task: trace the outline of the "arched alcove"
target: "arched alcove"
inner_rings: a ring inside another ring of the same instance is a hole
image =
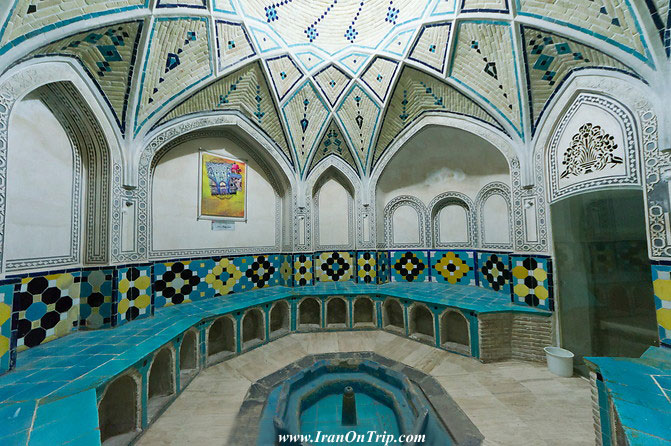
[[[7,271],[17,271],[38,268],[101,263],[108,262],[111,179],[112,172],[109,147],[105,136],[93,112],[71,81],[45,84],[30,93],[12,107],[8,127],[7,164],[12,170],[7,173],[6,194],[6,217],[4,221],[4,264]]]
[[[409,333],[411,337],[434,345],[435,338],[434,317],[433,313],[430,311],[426,305],[415,303],[410,308],[408,312]]]
[[[180,364],[180,374],[181,378],[180,382],[182,386],[192,377],[197,373],[199,367],[198,362],[199,345],[198,340],[198,332],[192,329],[185,332],[185,333],[181,343],[179,352]]]
[[[312,297],[307,297],[300,301],[298,305],[297,314],[298,323],[297,326],[299,330],[313,330],[321,328],[321,302],[319,299]]]
[[[315,182],[312,192],[314,245],[316,250],[349,249],[354,248],[355,233],[354,212],[354,187],[346,176],[335,167],[330,165]]]
[[[509,163],[503,152],[509,151],[508,147],[497,147],[483,137],[459,128],[436,125],[426,125],[414,133],[401,146],[390,149],[390,158],[386,157],[375,169],[371,180],[375,188],[376,209],[378,213],[378,243],[382,242],[382,233],[387,244],[390,239],[390,231],[388,227],[388,214],[390,202],[400,196],[410,196],[423,203],[428,203],[447,191],[453,191],[456,196],[465,197],[473,203],[482,187],[492,182],[501,182],[510,186],[511,182]],[[462,247],[473,246],[477,236],[477,227],[473,227],[472,221],[466,216],[467,226],[464,226],[464,216],[461,210],[442,206],[437,209],[430,205],[428,211],[432,229],[428,231],[426,245]],[[431,241],[437,231],[440,235],[441,220],[449,224],[443,225],[441,240]],[[414,239],[408,238],[408,246],[397,247],[418,247],[415,234],[411,233]],[[410,210],[403,210],[407,215],[403,218],[397,217],[399,223],[410,218]],[[464,241],[464,232],[471,233]],[[442,208],[448,209],[443,215]]]
[[[383,303],[382,308],[383,328],[387,330],[400,333],[405,334],[405,329],[404,312],[402,304],[397,299],[387,298]]]
[[[98,405],[98,414],[101,442],[106,445],[128,444],[140,431],[141,419],[141,388],[140,377],[135,373],[131,372],[118,377],[107,386]]]
[[[154,420],[161,410],[169,401],[175,393],[175,363],[174,352],[170,347],[166,346],[161,349],[155,354],[148,373],[147,388],[147,395],[148,399],[147,406],[147,415],[149,420]]]
[[[257,308],[253,308],[246,311],[242,319],[242,336],[243,350],[251,348],[262,343],[265,339],[265,316],[262,310]]]
[[[374,301],[368,297],[358,297],[354,300],[352,316],[354,328],[372,328],[377,326],[377,315]]]
[[[456,310],[447,310],[440,315],[440,343],[443,348],[465,354],[470,354],[470,332],[469,328],[470,324],[460,311]]]
[[[468,196],[459,192],[444,192],[435,197],[429,205],[429,210],[431,217],[431,222],[433,247],[446,247],[450,248],[467,247],[474,247],[476,243],[475,219],[472,201]]]
[[[273,304],[270,311],[270,337],[275,338],[287,333],[290,331],[291,321],[290,308],[288,302],[284,301],[278,301]]]
[[[235,321],[232,316],[228,315],[219,318],[214,321],[207,330],[207,358],[208,364],[213,364],[235,353],[236,351],[236,338]]]
[[[349,317],[348,304],[345,299],[338,297],[332,297],[327,300],[326,305],[326,328],[338,328],[342,329],[348,327]]]
[[[480,247],[491,249],[511,249],[513,246],[513,231],[511,222],[512,214],[511,196],[509,187],[505,183],[499,182],[494,182],[487,185],[481,190],[476,199],[479,216]]]

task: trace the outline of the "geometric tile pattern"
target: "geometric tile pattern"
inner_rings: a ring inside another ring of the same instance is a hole
[[[156,18],[150,36],[149,45],[142,75],[142,88],[138,102],[135,121],[135,130],[136,134],[145,122],[152,117],[173,99],[213,74],[213,70],[210,54],[210,43],[208,21],[204,18],[171,18]]]
[[[9,370],[11,365],[12,347],[11,343],[12,341],[12,304],[14,289],[14,285],[10,284],[6,284],[4,285],[0,285],[0,374],[4,373]]]
[[[298,286],[313,285],[313,264],[311,255],[299,254],[295,254],[294,257],[293,272],[294,270],[294,286]]]
[[[352,280],[354,267],[352,260],[352,253],[348,252],[324,252],[315,255],[315,280],[321,282],[340,282]]]
[[[0,46],[4,46],[7,42],[41,31],[44,27],[54,28],[60,23],[73,21],[107,13],[115,12],[119,10],[132,9],[148,5],[149,0],[117,0],[95,1],[69,0],[15,0],[13,8],[1,30],[2,34],[0,42]],[[10,1],[4,1],[3,6],[9,6]]]
[[[527,67],[527,76],[529,87],[530,117],[534,131],[547,103],[555,91],[560,88],[566,78],[574,71],[585,68],[604,68],[615,69],[632,73],[629,68],[611,57],[589,46],[581,44],[561,36],[536,29],[522,26],[522,32],[525,58]]]
[[[390,278],[389,276],[390,272],[389,258],[389,254],[385,251],[378,251],[376,255],[377,263],[377,270],[378,284],[383,284],[389,282]]]
[[[667,57],[671,55],[671,2],[668,0],[656,0],[645,2],[650,12],[653,22],[659,33],[662,42],[666,51]]]
[[[400,132],[406,127],[412,123],[425,112],[434,111],[450,112],[462,115],[470,116],[488,123],[497,128],[501,128],[495,119],[481,107],[465,95],[440,80],[413,68],[405,67],[402,72],[393,92],[389,102],[374,154],[373,164],[377,163],[380,157]]]
[[[508,12],[508,0],[463,0],[461,11],[462,12],[478,11],[479,12]]]
[[[186,7],[191,7],[203,9],[207,7],[206,0],[159,0],[157,6],[158,7],[175,7],[179,6]]]
[[[291,57],[286,55],[270,58],[265,61],[269,73],[274,87],[280,101],[282,101],[288,92],[303,78],[303,74]]]
[[[152,298],[151,265],[139,265],[137,266],[121,268],[117,270],[117,294],[116,301],[117,325],[121,325],[136,319],[148,317],[152,314]]]
[[[308,160],[311,155],[323,128],[326,124],[329,113],[328,108],[312,83],[308,80],[300,88],[285,104],[282,109],[283,116],[288,128],[289,136],[294,152],[295,164],[298,168],[299,173],[303,175]]]
[[[106,269],[83,271],[81,280],[80,291],[80,303],[79,326],[94,329],[107,328],[111,327],[112,319],[113,289],[113,284],[114,270],[111,268]]]
[[[511,256],[512,273],[513,297],[514,303],[536,307],[548,310],[554,310],[553,298],[551,293],[552,289],[550,264],[549,259],[527,256]]]
[[[185,262],[162,263],[154,265],[154,307],[158,308],[192,302],[192,295],[196,296],[202,292],[204,296],[207,288],[206,282],[199,277],[196,271],[191,270],[191,263],[198,264],[199,261],[183,261]]]
[[[384,102],[385,101],[395,74],[398,67],[398,63],[389,59],[381,57],[377,57],[364,73],[361,77],[362,81],[373,91],[380,101]]]
[[[110,107],[121,130],[125,130],[126,114],[131,82],[136,59],[139,40],[142,28],[142,22],[127,22],[92,30],[65,38],[45,46],[31,53],[29,57],[54,56],[64,56],[76,58],[81,64],[88,75],[93,81]]]
[[[322,160],[331,155],[333,155],[340,158],[353,168],[354,172],[358,172],[357,164],[354,160],[346,141],[335,120],[332,119],[321,141],[318,146],[310,164],[308,171],[308,175],[317,164]]]
[[[214,263],[210,265],[212,269],[208,269],[205,277],[205,281],[214,291],[214,296],[223,296],[231,293],[234,291],[234,287],[243,275],[241,271],[234,263],[232,258],[223,257],[225,258],[215,259]]]
[[[479,278],[480,286],[501,292],[510,293],[510,280],[511,276],[509,266],[509,257],[507,254],[485,253],[480,252],[478,255]]]
[[[370,153],[373,146],[373,139],[378,125],[380,114],[380,106],[359,86],[355,85],[349,91],[337,111],[337,115],[345,131],[346,136],[357,157],[364,172],[366,171]]]
[[[248,35],[242,24],[218,20],[215,23],[217,42],[217,47],[218,69],[222,70],[248,58],[252,57],[256,54]]]
[[[212,0],[213,4],[213,8],[214,10],[220,12],[233,13],[237,12],[232,2],[232,0]]]
[[[451,284],[476,285],[476,281],[474,259],[474,255],[472,251],[437,251],[431,253],[432,281],[439,282],[447,282]]]
[[[518,0],[518,13],[562,24],[582,24],[586,29],[574,27],[595,37],[613,42],[628,52],[632,53],[642,60],[647,60],[648,54],[641,32],[641,28],[634,14],[629,0],[555,0],[551,2],[544,0]]]
[[[357,282],[362,283],[376,283],[377,271],[376,252],[357,252]]]
[[[292,264],[293,260],[291,254],[287,254],[285,255],[280,255],[280,285],[289,287],[293,286],[293,271]]]
[[[428,281],[428,256],[426,251],[393,251],[391,254],[391,282],[423,282]]]
[[[260,255],[258,256],[245,256],[246,263],[247,267],[241,280],[245,287],[244,289],[259,289],[280,284],[281,279],[280,270],[280,255]]]
[[[426,25],[422,28],[416,41],[410,52],[409,59],[420,63],[442,74],[444,70],[446,61],[448,41],[450,36],[451,26],[450,22]]]
[[[385,46],[384,50],[390,53],[394,54],[398,56],[404,56],[406,51],[408,48],[414,34],[414,30],[407,30],[409,31],[404,31],[398,34]]]
[[[278,144],[281,150],[290,161],[291,157],[276,107],[259,64],[254,62],[215,82],[197,92],[170,111],[158,124],[162,124],[176,118],[194,113],[219,110],[237,110],[253,122]]]
[[[370,57],[369,55],[361,53],[352,53],[338,60],[345,67],[351,71],[354,75],[358,75],[359,71],[364,67],[367,61]]]
[[[652,275],[655,300],[655,305],[660,342],[671,345],[671,265],[652,265]]]
[[[449,71],[449,76],[482,97],[500,113],[521,133],[522,129],[518,86],[511,28],[508,24],[497,22],[486,23],[482,22],[461,22],[458,27],[452,65]]]
[[[351,77],[335,65],[331,64],[314,75],[315,81],[326,97],[331,106],[335,106],[338,100],[349,84]]]
[[[14,330],[16,330],[16,346],[17,352],[45,343],[64,336],[77,329],[79,317],[80,289],[80,272],[74,272],[24,278],[15,285],[15,295],[13,305]]]

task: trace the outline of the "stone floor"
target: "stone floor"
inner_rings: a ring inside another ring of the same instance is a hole
[[[309,354],[354,351],[371,351],[416,368],[435,377],[484,435],[486,445],[529,445],[586,446],[595,444],[592,422],[590,386],[588,381],[581,378],[560,378],[551,374],[543,364],[509,361],[492,364],[482,364],[474,359],[459,356],[382,331],[293,334],[202,371],[158,420],[148,430],[137,443],[141,446],[166,445],[229,445],[227,440],[241,403],[251,383]]]

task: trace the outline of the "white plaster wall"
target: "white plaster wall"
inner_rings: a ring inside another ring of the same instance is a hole
[[[154,173],[152,187],[152,224],[153,250],[162,250],[258,247],[273,246],[281,236],[276,229],[276,194],[271,184],[260,167],[240,145],[231,139],[222,137],[210,137],[190,140],[172,149],[159,161]],[[198,182],[199,152],[201,148],[206,151],[248,161],[248,175],[247,222],[235,222],[235,231],[213,231],[211,220],[198,220]]]
[[[404,205],[399,207],[394,211],[392,219],[393,229],[392,241],[396,244],[416,244],[420,242],[420,218],[416,210],[412,206]]]
[[[487,184],[497,180],[510,186],[510,177],[508,164],[503,154],[488,142],[470,133],[456,128],[440,127],[427,127],[412,138],[400,149],[385,168],[377,184],[376,199],[378,237],[384,237],[384,208],[389,201],[400,195],[411,195],[420,199],[428,206],[432,199],[441,193],[451,191],[457,191],[469,196],[474,203],[479,191]]]
[[[38,99],[29,96],[15,105],[10,118],[9,135],[5,251],[6,260],[63,256],[70,255],[73,205],[73,148],[65,131],[51,111]],[[81,200],[81,190],[77,199]]]
[[[459,242],[468,242],[468,226],[466,210],[462,206],[456,205],[450,205],[441,209],[438,215],[440,242],[442,243]]]
[[[349,227],[350,223],[348,210],[349,206],[350,195],[343,185],[334,179],[328,179],[321,187],[318,191],[319,217],[319,245],[347,245],[349,242]]]
[[[483,239],[485,243],[510,243],[510,212],[506,201],[503,196],[496,194],[489,197],[484,203],[482,211],[484,218],[484,232]]]

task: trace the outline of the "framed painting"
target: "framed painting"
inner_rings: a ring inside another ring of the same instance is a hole
[[[247,162],[200,150],[199,170],[199,194],[198,219],[213,220],[247,221],[247,183],[248,169]]]

